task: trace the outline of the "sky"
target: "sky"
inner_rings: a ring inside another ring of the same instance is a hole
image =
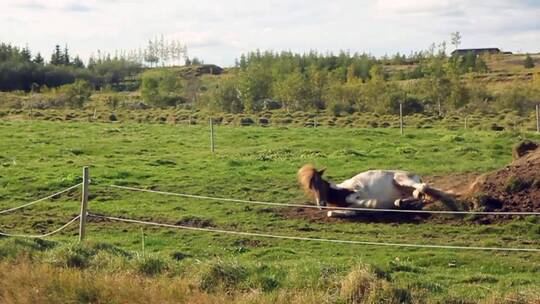
[[[431,44],[447,41],[451,50],[450,33],[458,31],[462,34],[461,48],[498,47],[505,51],[536,53],[540,51],[540,0],[312,0],[84,0],[0,0],[0,41],[20,46],[28,46],[34,53],[39,51],[48,59],[55,44],[68,45],[72,55],[78,54],[84,59],[99,50],[113,53],[117,50],[126,50],[144,47],[150,38],[163,35],[167,39],[178,39],[188,45],[188,56],[200,58],[207,62],[229,67],[243,53],[259,49],[263,50],[305,52],[312,50],[323,52],[344,50],[352,52],[365,52],[377,56],[399,52],[407,55],[412,51],[426,50]]]

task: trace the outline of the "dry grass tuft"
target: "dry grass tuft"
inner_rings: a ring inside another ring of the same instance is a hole
[[[393,286],[390,282],[385,279],[381,278],[371,269],[365,265],[358,265],[341,281],[340,297],[347,303],[400,303],[417,303],[419,300],[414,301],[410,291]]]

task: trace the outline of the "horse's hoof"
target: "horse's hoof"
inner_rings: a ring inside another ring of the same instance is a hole
[[[423,194],[420,190],[417,189],[413,191],[413,197],[416,199],[421,199],[421,198]]]
[[[328,211],[327,213],[327,217],[333,217],[333,212],[332,211]]]

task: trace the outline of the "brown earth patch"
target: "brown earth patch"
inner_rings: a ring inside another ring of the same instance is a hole
[[[301,219],[313,223],[319,223],[324,222],[328,223],[337,222],[355,222],[378,223],[421,223],[431,216],[428,214],[409,214],[401,213],[397,214],[377,212],[367,212],[350,217],[344,218],[331,218],[327,217],[327,210],[320,210],[313,208],[285,208],[277,211],[282,217],[289,219]],[[302,231],[302,228],[298,229]]]
[[[479,173],[470,172],[468,173],[459,173],[443,174],[424,176],[422,178],[423,181],[434,187],[449,193],[455,194],[459,197],[468,190],[470,186],[481,174]]]
[[[477,178],[463,194],[463,197],[474,204],[476,208],[484,208],[491,209],[495,211],[509,211],[540,212],[540,147],[529,151],[508,165],[501,169],[481,175]]]

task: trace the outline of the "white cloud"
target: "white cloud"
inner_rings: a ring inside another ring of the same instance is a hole
[[[381,55],[398,51],[404,53],[425,48],[431,43],[449,39],[449,34],[457,30],[463,33],[463,47],[495,46],[511,50],[540,51],[540,28],[537,19],[540,14],[540,5],[534,1],[479,0],[475,1],[455,0],[340,0],[333,1],[313,0],[277,0],[259,1],[237,0],[222,1],[218,0],[155,0],[151,1],[135,0],[58,0],[54,1],[38,0],[5,0],[0,18],[0,37],[5,41],[21,45],[27,44],[32,48],[48,55],[56,43],[62,44],[67,43],[73,52],[86,56],[99,49],[112,52],[117,49],[130,49],[144,46],[148,39],[162,34],[168,37],[181,39],[187,43],[190,55],[203,58],[207,62],[229,65],[243,52],[258,49],[305,51],[316,49],[322,52],[344,49]]]
[[[401,0],[397,1],[393,0],[377,0],[376,5],[376,9],[382,14],[388,13],[389,14],[410,14],[417,15],[421,14],[438,15],[446,15],[452,12],[457,12],[461,11],[461,8],[466,1],[462,0],[453,1],[449,0]]]

